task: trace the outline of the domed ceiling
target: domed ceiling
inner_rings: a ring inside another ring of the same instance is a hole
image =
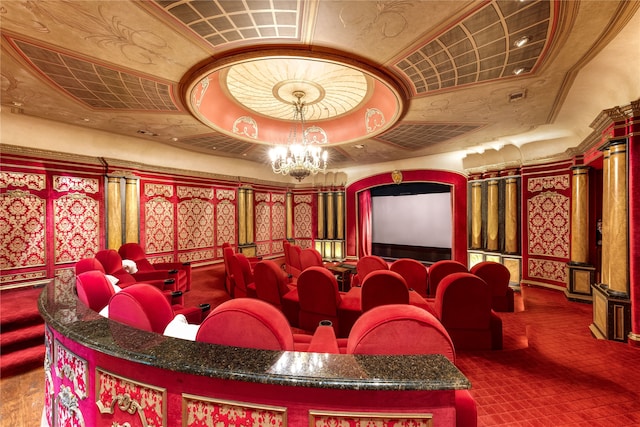
[[[247,159],[266,165],[268,147],[284,141],[293,112],[294,91],[304,92],[306,122],[325,131],[331,169],[456,151],[472,152],[499,144],[521,144],[554,141],[556,151],[579,145],[589,131],[588,124],[606,105],[592,111],[581,96],[569,96],[576,77],[619,34],[624,34],[632,49],[638,46],[637,30],[628,35],[638,18],[639,2],[607,0],[573,1],[500,0],[474,1],[427,1],[243,0],[107,1],[65,0],[40,2],[16,0],[1,4],[2,28],[2,107],[14,112],[151,140],[217,156]],[[593,87],[588,99],[611,97],[612,91]],[[572,123],[560,120],[560,111],[573,110]],[[624,71],[624,54],[609,69]],[[623,91],[632,92],[637,83],[620,82]],[[638,93],[627,93],[624,102]],[[553,154],[547,149],[540,156]]]

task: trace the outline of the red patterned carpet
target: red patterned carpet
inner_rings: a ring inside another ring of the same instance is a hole
[[[621,343],[598,340],[592,337],[588,328],[592,319],[592,305],[568,301],[561,292],[535,287],[523,286],[521,295],[517,296],[517,313],[502,313],[505,347],[503,351],[458,353],[457,365],[472,383],[472,393],[478,405],[478,426],[640,426],[640,350]]]

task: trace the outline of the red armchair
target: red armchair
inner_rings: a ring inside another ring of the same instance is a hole
[[[134,276],[126,271],[123,267],[122,263],[122,259],[118,252],[112,249],[98,251],[95,256],[103,267],[106,274],[111,275],[119,279],[118,285],[123,288],[127,287],[140,282],[152,285],[162,290],[175,290],[175,279],[170,279],[166,278],[166,274],[162,272],[156,272],[149,274],[144,274],[138,277]]]
[[[356,266],[356,275],[352,279],[351,286],[360,286],[363,282],[366,276],[370,273],[374,271],[381,270],[389,270],[389,264],[382,258],[378,256],[368,255],[362,257],[357,261]]]
[[[233,290],[233,298],[252,297],[256,297],[255,281],[251,267],[251,266],[246,256],[240,253],[235,253],[229,257],[229,265],[231,273],[231,282]]]
[[[287,285],[288,280],[285,273],[274,261],[268,260],[264,260],[255,265],[254,272],[254,279],[257,298],[271,304],[282,311],[283,305],[283,297],[297,288],[293,285]]]
[[[302,250],[299,245],[292,244],[287,241],[283,243],[285,254],[285,262],[287,270],[292,279],[296,280],[299,276],[302,270],[302,266],[301,264],[300,257]]]
[[[448,358],[455,364],[455,352],[454,345],[448,333],[439,321],[431,314],[416,307],[401,305],[387,305],[374,308],[363,314],[354,325],[348,338],[346,350],[348,354],[408,355],[419,354],[442,354]],[[477,408],[474,400],[468,390],[455,390],[456,425],[460,427],[473,427],[477,425]]]
[[[146,284],[137,284],[128,287],[113,295],[109,302],[109,318],[139,329],[162,334],[176,315],[183,314],[190,324],[199,324],[202,320],[204,307],[180,308],[176,310],[170,305],[161,291],[154,287]]]
[[[364,313],[375,307],[388,304],[409,304],[409,290],[405,281],[398,273],[385,270],[373,271],[365,277],[361,287],[361,304],[362,312]]]
[[[355,321],[361,313],[361,304],[359,296],[339,292],[336,278],[329,270],[323,267],[312,266],[303,271],[298,279],[297,286],[297,292],[299,300],[299,328],[308,331],[315,331],[319,323],[324,320],[331,321],[337,337],[346,337]]]
[[[302,272],[307,268],[312,266],[316,266],[323,267],[324,265],[321,254],[314,248],[306,248],[301,250],[300,255],[300,265]]]
[[[514,290],[509,286],[510,278],[510,272],[507,267],[500,263],[491,261],[485,261],[477,264],[471,268],[470,272],[484,280],[490,286],[492,297],[492,309],[497,312],[514,312]]]
[[[230,260],[234,255],[234,251],[227,242],[223,246],[223,259],[225,270],[225,286],[226,290],[233,299],[234,284],[232,280],[231,265]]]
[[[284,315],[272,305],[264,301],[250,298],[238,298],[222,303],[212,311],[202,323],[196,336],[197,341],[229,346],[270,350],[288,350],[305,351],[309,346],[313,336],[302,334],[293,334],[290,326]]]
[[[76,290],[79,300],[92,310],[100,312],[107,306],[111,298],[115,293],[114,288],[107,278],[104,273],[96,269],[82,272],[76,276]],[[108,317],[108,312],[106,313],[101,313]]]
[[[416,260],[409,258],[401,258],[393,262],[389,267],[390,270],[399,274],[404,278],[409,288],[415,290],[420,295],[424,297],[428,297],[428,270],[423,264]]]
[[[122,259],[127,259],[135,261],[138,271],[132,275],[139,281],[144,281],[145,274],[152,274],[162,272],[166,278],[175,280],[174,290],[189,291],[191,288],[191,267],[190,263],[170,262],[161,262],[152,264],[147,258],[145,252],[138,243],[125,243],[119,248],[118,252]],[[152,277],[157,279],[157,276]]]
[[[438,287],[443,278],[450,274],[461,272],[468,272],[467,268],[460,262],[452,260],[442,260],[436,262],[429,267],[428,274],[428,281],[429,285],[428,290],[428,297],[433,299],[436,295]]]
[[[491,291],[485,281],[470,273],[454,273],[445,277],[440,283],[437,290],[434,306],[434,312],[451,337],[457,350],[495,350],[502,349],[502,321],[491,308]]]
[[[117,281],[116,285],[120,288],[125,288],[134,284],[138,283],[134,277],[125,271],[123,270],[119,272],[118,277],[109,274],[107,275],[103,266],[96,258],[85,258],[77,262],[75,266],[76,275],[90,271],[98,271],[105,275],[111,284],[111,279],[116,279]],[[181,306],[184,302],[184,298],[181,291],[173,291],[168,289],[162,291],[169,303],[173,306]],[[162,281],[151,281],[151,284],[157,287],[164,286],[164,280]],[[114,256],[113,253],[103,255]]]

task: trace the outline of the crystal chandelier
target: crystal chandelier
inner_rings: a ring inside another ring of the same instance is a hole
[[[280,145],[274,147],[269,151],[273,172],[277,174],[289,175],[300,181],[312,174],[314,175],[321,171],[326,171],[328,152],[320,147],[318,143],[308,141],[306,133],[304,112],[305,104],[302,99],[306,94],[302,91],[294,91],[293,95],[296,99],[292,103],[294,107],[294,114],[288,138],[287,145]]]

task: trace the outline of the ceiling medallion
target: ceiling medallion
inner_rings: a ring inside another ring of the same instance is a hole
[[[374,137],[391,128],[402,116],[405,106],[405,93],[394,79],[378,70],[347,56],[341,56],[333,52],[322,52],[293,48],[231,54],[202,68],[185,79],[184,101],[191,113],[199,120],[216,131],[240,140],[272,146],[276,144],[287,146],[291,124],[291,111],[296,92],[304,93],[304,119],[309,138],[320,142],[327,146],[333,146]]]

